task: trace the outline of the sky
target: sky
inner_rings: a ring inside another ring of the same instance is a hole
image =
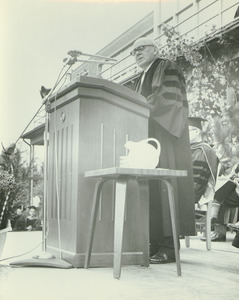
[[[0,0],[0,39],[1,43],[0,56],[0,142],[6,147],[11,143],[17,141],[32,118],[42,104],[42,100],[39,91],[41,86],[52,87],[63,65],[63,59],[68,57],[67,52],[71,50],[79,50],[83,52],[93,54],[97,52],[148,14],[154,9],[155,1],[97,0],[93,1],[73,0]],[[25,144],[20,139],[16,147],[23,149]]]

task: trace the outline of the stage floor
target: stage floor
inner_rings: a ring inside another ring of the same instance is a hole
[[[112,268],[69,269],[63,269],[40,267],[12,267],[8,264],[17,260],[29,258],[41,252],[41,232],[8,232],[3,254],[1,259],[28,252],[39,245],[36,249],[25,255],[0,262],[0,300],[7,300],[43,300],[75,300],[79,299],[86,300],[145,300],[172,299],[183,300],[214,300],[237,299],[239,294],[239,250],[231,245],[235,233],[227,232],[227,242],[213,242],[211,251],[207,251],[205,242],[200,241],[200,236],[192,237],[190,248],[186,248],[184,240],[180,240],[181,246],[182,277],[177,276],[175,263],[160,265],[152,265],[148,268],[137,266],[123,266],[120,280],[114,279]]]

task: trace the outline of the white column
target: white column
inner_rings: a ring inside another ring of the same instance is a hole
[[[220,5],[219,10],[219,22],[218,20],[219,27],[222,27],[223,25],[222,12],[223,14],[223,0],[220,0],[219,3],[219,7]]]
[[[159,27],[159,24],[161,24],[161,19],[162,21],[161,14],[161,0],[157,0],[156,2],[155,0],[154,11],[154,25],[153,23],[154,27],[153,36],[154,39],[158,38],[161,33],[161,27]],[[160,43],[160,40],[157,40],[158,43]]]
[[[196,17],[195,17],[197,29],[196,30],[196,38],[199,39],[199,31],[200,33],[199,28],[198,26],[200,21],[198,12],[199,10],[199,0],[194,0],[194,7],[195,13],[197,13]]]

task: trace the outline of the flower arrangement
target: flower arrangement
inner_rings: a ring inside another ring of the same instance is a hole
[[[10,218],[11,212],[11,208],[13,200],[11,196],[11,192],[15,187],[16,186],[14,176],[6,171],[0,169],[0,229],[4,229],[7,227],[9,218]]]

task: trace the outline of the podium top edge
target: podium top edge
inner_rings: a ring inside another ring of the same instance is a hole
[[[64,95],[70,91],[76,88],[81,87],[90,87],[96,89],[100,89],[119,95],[128,99],[135,100],[136,98],[138,102],[143,104],[145,106],[149,106],[145,97],[134,91],[129,88],[122,85],[105,79],[87,76],[80,76],[76,77],[66,86],[61,90],[57,93],[57,98],[58,98]],[[50,97],[50,100],[54,98],[55,98],[55,94]]]

